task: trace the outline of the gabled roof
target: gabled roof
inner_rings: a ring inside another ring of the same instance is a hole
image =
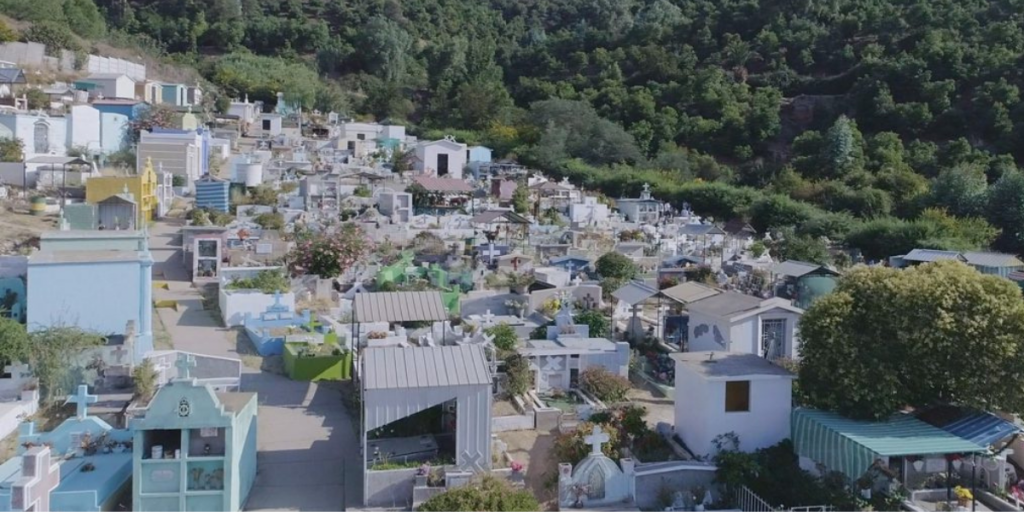
[[[803,310],[795,306],[788,300],[780,298],[764,299],[732,291],[728,291],[689,303],[688,308],[691,312],[704,313],[715,317],[736,320],[761,312],[777,308],[784,309],[799,314],[803,314]]]
[[[104,80],[117,79],[123,77],[127,78],[135,82],[135,80],[125,74],[121,73],[95,73],[88,76],[85,80]]]
[[[945,251],[929,249],[915,249],[903,257],[903,261],[922,262],[930,262],[948,260],[956,260],[965,262],[966,260],[961,253],[954,251]]]
[[[428,191],[435,192],[449,192],[468,193],[473,192],[474,188],[470,184],[465,181],[451,178],[443,178],[428,176],[417,176],[413,181],[421,186]]]
[[[658,294],[658,290],[639,281],[631,281],[613,292],[612,296],[632,306],[640,303]]]
[[[551,181],[546,181],[541,183],[535,184],[529,187],[531,190],[546,191],[571,190],[570,187]]]
[[[694,236],[715,235],[726,235],[727,233],[717,226],[710,224],[688,224],[680,227],[678,233],[682,235]]]
[[[418,347],[411,348],[395,347],[368,348],[364,352],[364,390],[414,389],[418,392],[426,388],[461,386],[490,386],[492,382],[489,364],[485,356],[483,347],[474,345],[462,346]],[[361,296],[374,294],[358,294],[357,298]]]
[[[355,322],[395,322],[418,321],[438,321],[447,320],[448,316],[440,292],[434,291],[426,291],[418,292],[408,291],[406,292],[380,292],[361,294],[356,295],[353,309]]]
[[[1013,254],[986,252],[965,252],[963,255],[969,265],[988,267],[1019,267],[1024,266],[1024,263]]]
[[[733,236],[741,235],[746,236],[753,236],[757,234],[757,231],[748,223],[740,219],[734,219],[725,223],[723,230],[727,233]]]
[[[775,265],[772,270],[775,274],[791,277],[801,277],[816,272],[822,272],[834,275],[839,275],[837,272],[821,265],[793,260],[788,260]]]
[[[491,210],[480,213],[471,218],[470,222],[476,224],[489,224],[497,222],[503,223],[528,225],[532,223],[526,218],[510,210]]]
[[[19,68],[2,68],[0,71],[0,83],[11,84],[23,84],[27,82],[24,72]]]

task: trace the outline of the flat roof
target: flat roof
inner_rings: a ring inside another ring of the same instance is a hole
[[[60,165],[90,165],[90,162],[78,157],[45,156],[37,156],[26,161],[26,163]]]
[[[603,352],[616,350],[615,343],[605,338],[586,338],[570,336],[562,336],[556,340],[526,340],[525,343],[527,352],[529,349],[550,350],[562,350],[569,349],[583,351],[599,351]]]
[[[353,309],[355,322],[375,322],[440,321],[449,319],[441,295],[439,291],[406,291],[404,292],[385,292],[361,293],[356,295]]]
[[[142,232],[135,230],[59,230],[40,233],[40,240],[77,239],[128,239],[143,238]]]
[[[697,311],[724,318],[732,316],[738,313],[749,311],[760,308],[764,299],[732,291],[728,291],[720,294],[712,295],[702,299],[697,300],[690,304],[690,310]]]
[[[455,192],[466,193],[473,192],[474,188],[470,184],[465,181],[451,178],[442,178],[427,176],[414,177],[414,182],[429,191],[436,192]]]
[[[222,392],[220,393],[215,393],[218,399],[224,407],[225,410],[236,414],[245,408],[256,396],[256,392]]]
[[[630,305],[636,305],[658,294],[658,290],[641,282],[635,281],[631,281],[613,292],[612,296]]]
[[[492,386],[492,378],[489,365],[482,346],[467,345],[463,346],[417,347],[408,348],[396,347],[368,348],[364,353],[364,370],[363,375],[364,389],[371,390],[404,389],[461,386]]]
[[[705,285],[695,282],[685,282],[678,285],[662,290],[661,293],[666,297],[677,301],[686,304],[717,295],[723,292]]]
[[[763,358],[753,354],[743,353],[711,351],[672,353],[670,357],[692,371],[710,380],[733,380],[738,377],[765,376],[772,376],[796,378],[791,372]]]
[[[140,258],[137,251],[113,250],[97,250],[93,251],[44,251],[33,254],[29,259],[29,265],[46,264],[75,263],[92,263],[138,261]]]

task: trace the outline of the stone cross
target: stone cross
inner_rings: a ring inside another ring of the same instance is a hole
[[[34,447],[26,452],[22,458],[22,476],[11,487],[11,509],[16,510],[46,512],[50,512],[50,494],[60,483],[60,466],[52,461],[49,447]]]
[[[493,262],[495,257],[496,256],[500,256],[500,251],[495,249],[494,244],[490,243],[487,249],[481,252],[481,256],[487,257],[489,262]]]
[[[574,264],[571,260],[567,263],[566,267],[569,274],[570,278],[573,276],[573,272],[575,268]]]
[[[490,309],[487,309],[485,314],[481,315],[482,322],[483,326],[494,326],[494,315],[492,314]]]
[[[127,353],[127,351],[123,345],[118,345],[112,352],[113,355],[117,363],[122,364],[124,361],[124,357]]]
[[[87,412],[88,404],[95,403],[99,400],[96,395],[90,395],[88,392],[88,386],[83,384],[78,386],[76,395],[69,395],[65,403],[76,403],[76,415],[77,419],[82,420],[87,417]]]
[[[191,378],[191,369],[196,367],[196,360],[194,355],[190,354],[180,354],[175,364],[178,370],[178,380],[187,380]]]
[[[591,445],[592,447],[591,455],[601,455],[601,445],[610,440],[609,435],[603,432],[599,426],[595,426],[592,432],[592,434],[585,437],[585,443]]]

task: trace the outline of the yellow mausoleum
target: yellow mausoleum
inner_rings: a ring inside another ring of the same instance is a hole
[[[146,165],[139,174],[120,176],[106,176],[89,178],[86,182],[86,203],[96,204],[114,195],[122,194],[126,189],[134,198],[138,206],[139,224],[153,220],[157,205],[157,177],[150,159],[147,159]]]

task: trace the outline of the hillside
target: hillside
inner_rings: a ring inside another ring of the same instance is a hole
[[[0,10],[24,19],[67,24],[81,36],[127,35],[192,64],[228,94],[270,100],[281,89],[310,107],[412,123],[424,136],[451,133],[614,195],[635,193],[646,180],[658,194],[718,219],[747,216],[760,229],[796,226],[790,240],[823,235],[861,249],[872,258],[913,246],[966,249],[989,246],[1015,252],[1023,251],[1024,181],[1014,161],[1024,157],[1024,108],[1020,96],[1024,58],[1024,0],[719,0],[95,0],[0,0]]]

